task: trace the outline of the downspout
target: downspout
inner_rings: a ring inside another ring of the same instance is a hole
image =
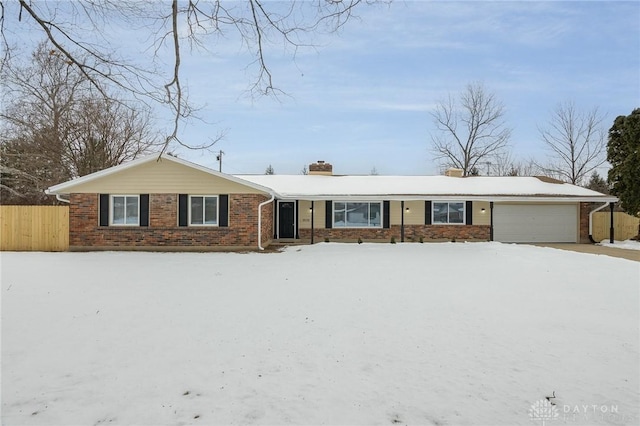
[[[70,200],[62,198],[60,194],[54,194],[56,195],[56,199],[61,202],[68,203],[70,203]]]
[[[57,200],[64,203],[70,203],[70,201],[69,199],[61,198],[63,197],[59,194],[57,193],[55,194],[56,198]],[[49,190],[50,189],[45,189],[44,192],[47,195],[54,195],[54,194],[50,193]]]
[[[272,192],[270,199],[266,201],[259,204],[258,209],[258,249],[260,250],[264,250],[264,247],[262,247],[261,240],[261,236],[262,232],[261,228],[262,222],[262,217],[261,213],[262,211],[262,207],[274,201],[275,197],[275,196]]]
[[[594,213],[606,207],[606,206],[610,203],[606,202],[604,204],[593,210],[589,213],[589,239],[593,244],[597,243],[593,238],[593,232],[592,227],[593,229],[592,218]]]

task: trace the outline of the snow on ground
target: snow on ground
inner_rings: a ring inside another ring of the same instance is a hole
[[[640,241],[630,240],[621,241],[615,240],[613,245],[610,243],[608,239],[602,241],[599,245],[605,246],[623,249],[634,250],[640,250]]]
[[[523,425],[636,424],[640,421],[639,294],[640,262],[538,247],[494,243],[390,244],[328,244],[288,248],[284,253],[2,253],[2,425],[208,425],[212,424]],[[539,410],[540,401],[556,392],[550,412]]]

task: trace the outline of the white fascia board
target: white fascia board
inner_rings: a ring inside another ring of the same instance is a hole
[[[618,198],[610,196],[596,197],[566,196],[524,196],[510,195],[506,196],[484,195],[466,195],[462,194],[452,195],[440,195],[436,194],[430,195],[368,195],[364,194],[342,195],[314,195],[302,194],[298,195],[292,194],[283,194],[277,198],[283,200],[332,201],[427,201],[431,200],[454,201],[458,201],[462,200],[467,201],[506,202],[529,202],[534,203],[565,202],[618,202]]]
[[[619,202],[618,198],[609,196],[598,197],[566,196],[494,196],[492,197],[486,197],[485,201],[494,201],[499,202],[503,201],[522,202],[529,202],[533,203],[538,202],[542,203],[555,202]],[[473,200],[476,198],[470,197],[469,200]]]

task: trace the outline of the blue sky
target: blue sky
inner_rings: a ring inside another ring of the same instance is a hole
[[[280,45],[268,47],[267,56],[276,84],[287,96],[252,98],[245,93],[254,76],[250,57],[234,39],[209,40],[208,50],[182,55],[182,78],[188,85],[191,100],[202,107],[199,114],[204,121],[192,120],[183,127],[180,137],[187,143],[200,144],[225,129],[226,137],[213,148],[224,150],[223,171],[230,173],[262,173],[270,163],[278,174],[298,174],[305,165],[320,159],[332,163],[336,174],[368,174],[374,166],[380,174],[438,174],[439,168],[429,151],[434,124],[430,113],[438,101],[461,92],[468,83],[480,81],[506,105],[506,123],[513,129],[511,147],[514,158],[543,160],[545,155],[537,127],[546,124],[558,103],[572,101],[580,111],[598,107],[604,118],[604,126],[607,131],[616,116],[628,114],[640,104],[640,2],[599,2],[454,2],[398,1],[388,5],[363,6],[357,10],[358,19],[353,19],[338,33],[315,36],[315,48],[299,49],[294,57]],[[217,169],[214,152],[175,151],[183,158]]]

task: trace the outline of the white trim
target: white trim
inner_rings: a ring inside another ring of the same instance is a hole
[[[262,245],[261,239],[262,235],[262,212],[261,214],[262,207],[274,201],[275,197],[275,194],[271,194],[270,198],[267,200],[263,202],[258,205],[258,230],[257,228],[258,234],[258,249],[260,250],[264,250],[264,247]],[[273,206],[272,209],[273,211]]]
[[[457,226],[466,225],[466,202],[458,199],[456,200],[443,200],[440,199],[436,200],[432,200],[431,205],[431,225],[437,225],[435,226],[444,225],[452,225]],[[462,222],[458,223],[453,223],[449,222],[449,204],[453,203],[458,203],[462,204],[463,208],[462,213]],[[434,218],[435,216],[434,208],[436,203],[447,203],[447,222],[435,222]]]
[[[449,201],[459,201],[461,198],[468,201],[503,202],[527,202],[536,203],[563,202],[567,203],[580,202],[618,202],[617,198],[610,196],[596,196],[592,197],[574,196],[556,196],[544,195],[538,196],[524,195],[520,196],[516,195],[468,195],[464,194],[444,195],[433,194],[421,195],[412,194],[404,195],[386,195],[382,194],[374,195],[364,195],[360,194],[350,195],[325,195],[327,194],[308,196],[310,195],[294,195],[289,194],[281,199],[286,200],[323,201],[356,201],[364,198],[368,201],[430,201],[434,200]]]
[[[373,202],[380,205],[380,224],[375,226],[336,226],[335,221],[335,202],[332,202],[332,218],[331,216],[332,224],[332,228],[337,229],[380,229],[384,228],[384,200],[354,200],[351,199],[347,200],[335,200],[345,204],[345,225],[347,222],[346,211],[348,203],[365,203],[369,204],[368,213],[370,213],[370,206]]]
[[[219,219],[220,199],[219,195],[209,194],[210,195],[188,194],[187,201],[187,211],[188,209],[187,226],[190,227],[219,227]],[[202,197],[203,199],[202,211],[203,217],[203,224],[196,224],[192,223],[191,206],[191,201],[192,197]],[[205,223],[205,210],[206,198],[216,198],[216,224]]]
[[[109,226],[120,227],[140,227],[140,194],[109,194]],[[119,224],[113,222],[114,198],[116,197],[124,197],[124,219],[125,223]],[[137,200],[137,222],[134,224],[126,223],[127,214],[127,202],[126,198],[135,197]]]

